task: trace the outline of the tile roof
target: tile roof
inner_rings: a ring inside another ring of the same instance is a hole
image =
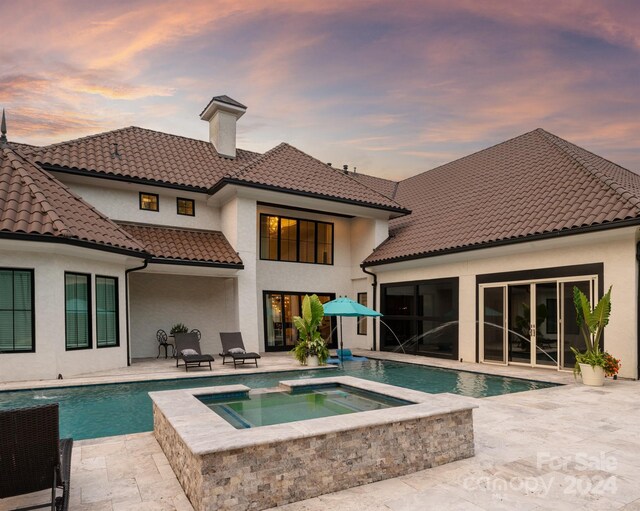
[[[230,244],[222,232],[145,225],[119,222],[120,226],[138,240],[154,258],[151,262],[158,262],[156,259],[179,262],[211,263],[211,265],[237,265],[239,269],[243,267],[242,261],[237,253]]]
[[[229,178],[225,178],[218,186],[228,183],[255,185],[261,185],[293,193],[308,194],[327,199],[360,204],[404,213],[409,212],[395,201],[353,178],[352,174],[333,168],[288,144],[282,143],[243,167]]]
[[[4,145],[0,150],[0,236],[28,236],[51,237],[58,240],[93,245],[102,249],[108,248],[144,256],[144,249],[136,240],[101,213],[73,193],[64,185],[29,159],[23,156],[10,145]]]
[[[88,171],[106,175],[140,179],[155,183],[161,183],[194,188],[206,191],[224,176],[236,171],[260,154],[238,148],[236,159],[225,157],[217,153],[214,147],[210,142],[188,138],[137,127],[128,127],[36,149],[34,157],[41,165],[66,169]],[[117,155],[114,153],[117,143]]]
[[[193,188],[202,191],[211,191],[229,182],[248,185],[260,184],[266,187],[341,201],[354,202],[374,207],[405,212],[399,204],[368,186],[287,144],[282,144],[262,155],[238,148],[236,159],[218,155],[212,143],[136,127],[129,127],[52,145],[32,149],[34,160],[48,168],[94,173],[173,186]]]
[[[508,240],[513,240],[549,233],[562,232],[631,219],[640,219],[640,176],[541,129],[523,135],[400,182],[394,199],[412,209],[413,214],[390,221],[390,236],[365,260],[365,264],[377,264],[410,258],[421,257]]]
[[[394,200],[399,183],[400,182],[360,173],[350,173],[351,176],[358,181],[372,189]]]

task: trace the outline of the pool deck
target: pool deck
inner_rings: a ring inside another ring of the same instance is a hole
[[[640,487],[637,483],[640,464],[640,382],[606,380],[604,388],[592,388],[575,384],[572,374],[516,367],[483,366],[396,354],[376,353],[376,357],[529,379],[569,383],[564,386],[478,399],[479,408],[474,411],[476,457],[396,478],[351,489],[280,507],[281,511],[359,510],[376,511],[410,511],[423,509],[488,510],[504,509],[535,510],[615,509],[640,510]],[[139,434],[75,442],[72,466],[71,509],[75,511],[192,510],[152,433]],[[92,375],[82,379],[64,380],[65,384],[95,383],[114,378],[147,379],[158,376],[151,362],[134,365],[118,374]],[[285,355],[263,357],[264,370],[284,370],[296,368]],[[1,511],[42,501],[38,494],[0,501]],[[173,379],[177,375],[175,370],[159,373]],[[226,373],[252,372],[246,369],[234,371],[232,367]],[[223,374],[217,363],[213,374]]]

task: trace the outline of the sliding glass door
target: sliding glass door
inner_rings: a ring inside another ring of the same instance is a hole
[[[597,277],[572,278],[550,280],[493,284],[480,284],[479,289],[479,321],[480,361],[490,363],[524,365],[528,366],[571,369],[575,362],[571,347],[581,350],[585,347],[577,324],[573,297],[574,287],[580,289],[593,302],[597,281]]]

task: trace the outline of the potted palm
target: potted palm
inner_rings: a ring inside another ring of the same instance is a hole
[[[608,367],[610,355],[601,349],[600,344],[603,331],[608,323],[611,310],[611,287],[593,308],[586,295],[576,287],[574,287],[574,303],[577,315],[577,322],[585,342],[585,351],[581,352],[571,346],[576,359],[574,375],[581,374],[583,383],[592,386],[600,386],[604,385],[605,371]]]
[[[329,355],[329,351],[326,344],[322,338],[319,328],[322,322],[324,315],[324,311],[323,306],[316,294],[311,296],[307,295],[303,298],[302,307],[302,316],[294,316],[294,324],[299,333],[299,339],[292,351],[295,358],[303,365],[313,366],[324,365]]]

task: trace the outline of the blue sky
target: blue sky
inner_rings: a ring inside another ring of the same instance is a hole
[[[207,138],[207,126],[197,117],[212,95],[227,94],[250,107],[239,123],[239,146],[262,152],[284,140],[323,160],[357,167],[360,171],[391,178],[405,177],[531,130],[541,127],[634,170],[640,171],[640,9],[635,1],[485,1],[463,0],[404,2],[332,0],[320,1],[138,1],[93,3],[78,1],[0,1],[5,22],[0,39],[0,106],[7,108],[10,140],[46,144],[129,125],[136,125],[202,139]]]

